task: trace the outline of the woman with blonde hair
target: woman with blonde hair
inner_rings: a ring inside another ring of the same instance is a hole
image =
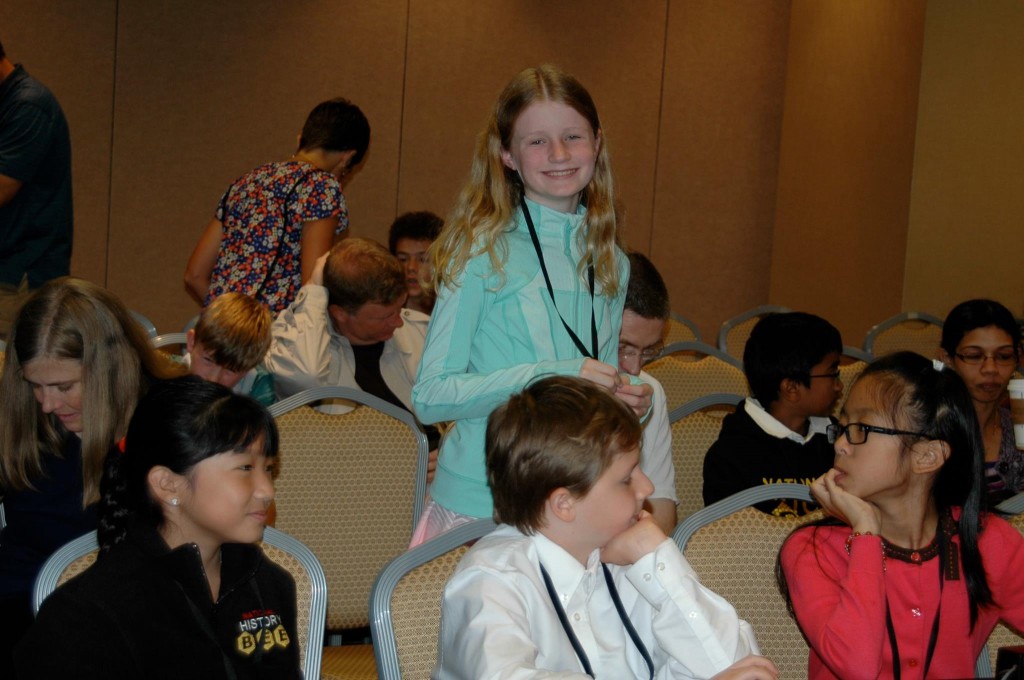
[[[135,405],[150,381],[184,373],[151,348],[146,334],[115,295],[94,284],[73,277],[50,281],[36,291],[20,310],[11,330],[0,387],[0,488],[7,525],[0,534],[0,618],[0,670],[10,669],[11,651],[31,621],[30,592],[41,565],[58,547],[96,527],[95,507],[106,453],[124,436]]]
[[[479,136],[468,181],[432,250],[437,298],[412,398],[422,423],[455,422],[443,441],[429,504],[413,538],[414,545],[472,518],[492,516],[492,501],[485,477],[484,434],[489,413],[540,374],[579,375],[605,388],[642,414],[649,408],[651,387],[622,380],[617,367],[617,350],[629,263],[618,245],[612,174],[604,135],[593,99],[578,80],[548,64],[519,72],[501,92],[486,128]]]

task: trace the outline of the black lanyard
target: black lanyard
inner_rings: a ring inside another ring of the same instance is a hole
[[[592,352],[588,350],[561,315],[557,308],[550,279],[537,233],[524,197],[521,200],[521,206],[538,259],[553,306],[563,325],[576,346],[586,358],[598,359],[598,338],[595,314],[595,296],[594,292],[595,272],[592,259],[588,266],[588,280],[592,304],[591,315],[591,332]]]
[[[945,576],[944,562],[946,561],[946,543],[941,521],[937,527],[939,546],[938,562],[940,585],[940,594],[939,601],[932,627],[922,678],[926,678],[932,661],[940,626],[940,619]],[[886,624],[892,652],[893,680],[900,680],[901,676],[900,658],[897,640],[889,605],[888,597],[886,594]]]
[[[580,642],[569,624],[568,619],[550,578],[544,566],[540,564],[540,569],[547,590],[559,620],[586,674],[592,678],[596,678],[587,656]],[[606,565],[602,563],[603,572],[613,603],[626,631],[646,663],[651,680],[655,677],[653,660],[628,617],[622,604],[609,570]]]

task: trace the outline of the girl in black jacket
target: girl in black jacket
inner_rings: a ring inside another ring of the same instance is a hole
[[[154,387],[139,404],[130,424],[124,452],[110,454],[103,477],[99,532],[100,554],[96,565],[57,590],[45,603],[36,622],[17,651],[16,661],[20,678],[300,678],[294,581],[281,568],[265,559],[258,545],[274,491],[278,437],[273,419],[259,403],[199,378],[185,377]]]

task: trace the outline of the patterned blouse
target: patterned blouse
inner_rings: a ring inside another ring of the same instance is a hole
[[[338,234],[348,227],[348,213],[340,185],[333,175],[306,162],[289,161],[268,164],[258,167],[235,181],[220,199],[215,215],[223,225],[223,235],[206,302],[226,292],[235,291],[252,296],[264,303],[275,314],[287,307],[294,299],[301,285],[301,235],[303,223],[339,216]]]

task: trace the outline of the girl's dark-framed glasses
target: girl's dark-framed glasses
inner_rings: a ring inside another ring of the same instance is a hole
[[[874,433],[897,436],[902,435],[928,438],[927,434],[919,432],[913,432],[870,425],[863,423],[855,422],[844,425],[834,424],[826,425],[826,436],[829,444],[835,444],[839,437],[845,435],[850,445],[858,445],[866,442],[869,433]]]

